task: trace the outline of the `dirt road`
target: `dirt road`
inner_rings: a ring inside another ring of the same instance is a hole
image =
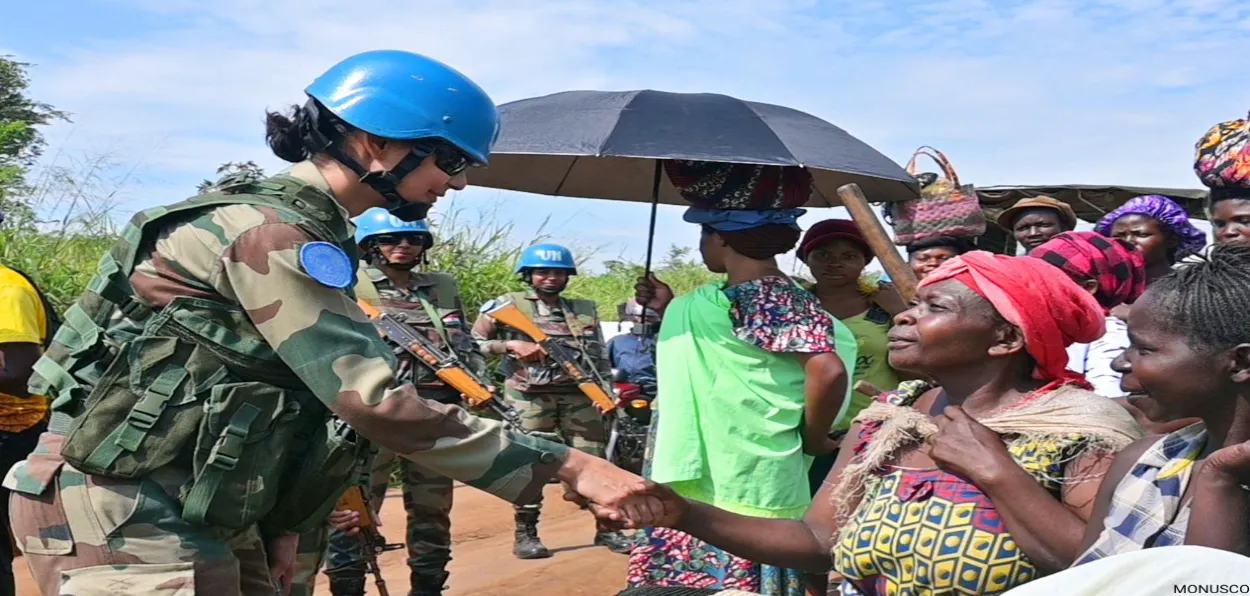
[[[590,515],[563,501],[558,486],[548,486],[540,530],[543,542],[556,553],[551,559],[522,562],[511,555],[513,526],[512,507],[505,502],[470,487],[458,485],[455,490],[456,503],[453,512],[453,558],[447,596],[534,596],[540,594],[559,594],[565,596],[612,596],[624,588],[626,557],[591,545],[595,523]],[[406,595],[408,588],[408,571],[403,550],[384,553],[380,560],[389,591],[396,596]],[[405,517],[399,493],[393,489],[382,509],[383,530],[393,543],[401,540]],[[16,562],[17,592],[20,596],[39,596],[20,557]],[[317,581],[317,596],[330,596],[322,574]],[[370,579],[369,594],[377,593]]]

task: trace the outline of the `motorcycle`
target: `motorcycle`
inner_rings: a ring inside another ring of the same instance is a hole
[[[639,384],[626,381],[624,373],[617,369],[612,369],[613,392],[619,414],[613,420],[610,426],[606,457],[611,462],[621,468],[641,475],[643,461],[652,413],[651,405],[656,395],[656,388],[654,384]]]

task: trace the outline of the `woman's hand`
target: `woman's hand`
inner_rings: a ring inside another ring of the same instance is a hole
[[[534,343],[517,340],[511,340],[504,343],[508,352],[512,354],[518,359],[523,361],[534,362],[541,361],[544,355],[541,347]]]
[[[565,493],[564,498],[590,510],[598,519],[627,528],[637,528],[656,525],[684,514],[685,500],[675,501],[678,497],[668,488],[619,468],[604,460],[575,450],[570,450],[556,477],[564,484]],[[668,510],[674,506],[682,506],[681,513]]]
[[[659,280],[654,274],[650,274],[647,278],[639,278],[635,286],[635,298],[638,303],[662,315],[674,297],[671,287]]]
[[[1202,476],[1208,476],[1215,480],[1219,480],[1231,482],[1241,485],[1250,485],[1250,442],[1244,442],[1219,449],[1212,453],[1206,460]]]
[[[649,492],[650,502],[645,505],[626,507],[619,511],[604,507],[587,500],[565,483],[564,499],[592,512],[602,525],[615,529],[624,528],[639,528],[648,526],[673,528],[682,522],[689,508],[689,502],[665,485],[649,482]]]
[[[930,446],[930,457],[941,467],[971,480],[978,485],[999,478],[1003,470],[1016,466],[998,434],[978,422],[957,406],[948,406],[934,421],[939,430],[927,440]]]

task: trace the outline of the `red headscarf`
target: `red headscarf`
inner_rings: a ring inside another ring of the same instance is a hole
[[[1147,277],[1142,254],[1124,241],[1088,231],[1061,233],[1031,251],[1027,257],[1041,259],[1061,269],[1079,283],[1084,280],[1097,280],[1098,288],[1094,296],[1105,309],[1110,309],[1122,304],[1134,302],[1146,289]]]
[[[1003,318],[1023,331],[1027,351],[1036,361],[1035,378],[1050,381],[1084,381],[1083,375],[1066,370],[1068,361],[1066,347],[1074,343],[1089,343],[1102,336],[1105,331],[1104,310],[1094,297],[1077,284],[1062,271],[1039,259],[998,255],[983,251],[973,251],[948,260],[919,283],[921,287],[953,279],[963,283],[990,302]]]

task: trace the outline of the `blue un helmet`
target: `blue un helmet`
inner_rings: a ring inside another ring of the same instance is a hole
[[[577,274],[575,262],[572,252],[568,249],[560,245],[551,243],[543,243],[530,246],[522,252],[513,273],[521,273],[530,269],[562,269],[569,270],[571,276]]]
[[[429,208],[428,204],[407,202],[396,192],[400,181],[419,166],[426,157],[433,155],[439,167],[452,176],[471,165],[486,165],[499,129],[499,116],[495,105],[486,92],[467,77],[443,63],[415,53],[396,50],[376,50],[354,55],[331,67],[304,90],[310,98],[303,110],[305,120],[300,124],[305,143],[311,153],[324,152],[351,169],[366,183],[383,196],[391,213],[406,221],[422,220]],[[417,141],[412,153],[389,171],[368,171],[342,149],[341,141],[353,128],[387,139]]]
[[[353,219],[356,226],[355,239],[356,243],[364,248],[368,240],[376,236],[390,234],[412,234],[419,235],[422,239],[422,247],[427,250],[433,246],[433,237],[428,224],[425,220],[417,221],[405,221],[393,215],[385,209],[378,207],[372,207]]]

